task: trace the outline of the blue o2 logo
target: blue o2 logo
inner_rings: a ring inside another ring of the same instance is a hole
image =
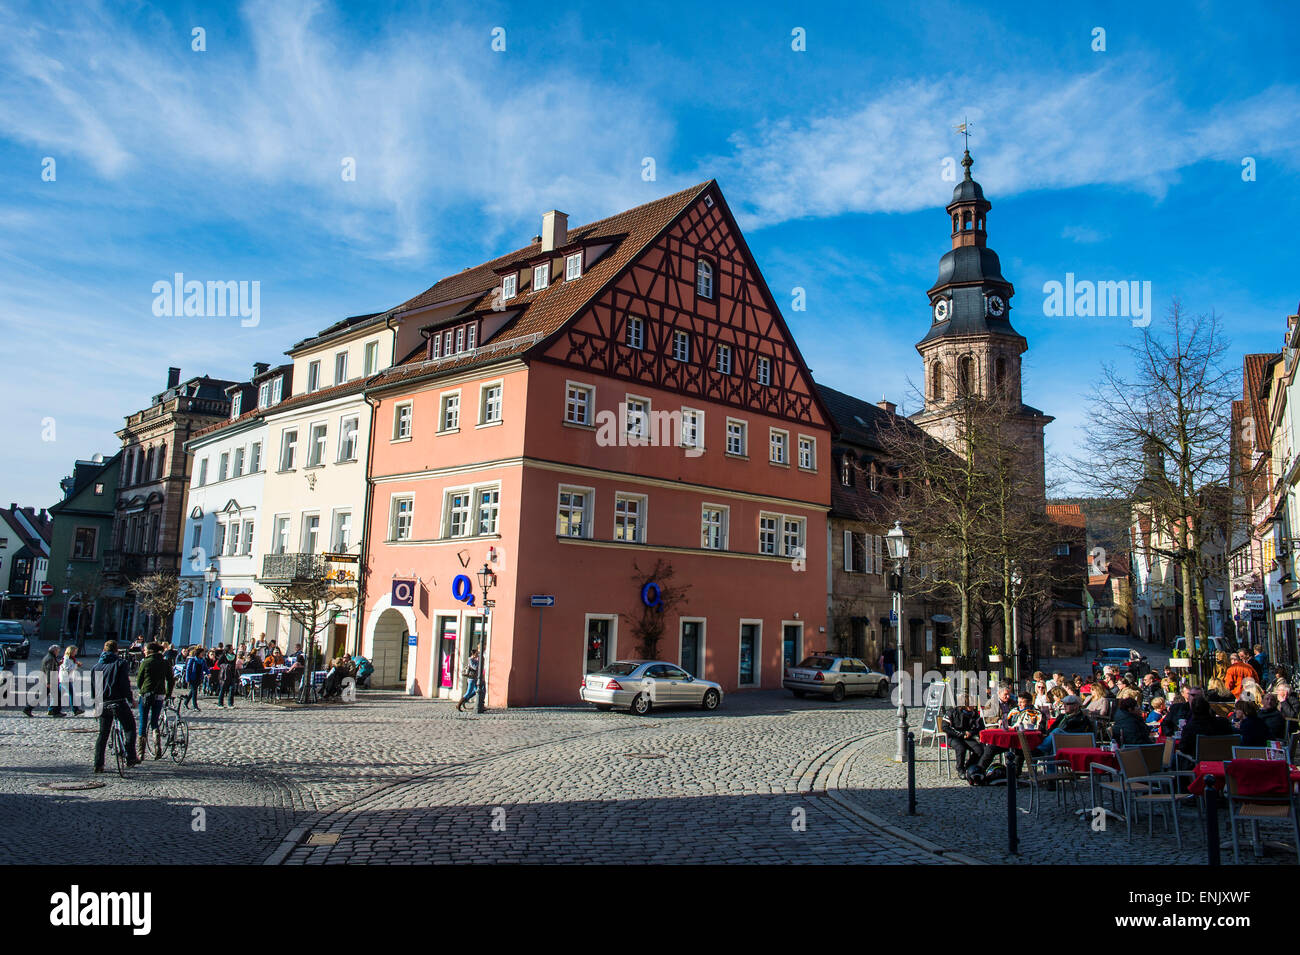
[[[453,581],[452,588],[452,594],[455,599],[463,602],[470,606],[474,606],[474,595],[472,591],[472,582],[468,576],[462,574],[456,576]]]
[[[650,608],[656,608],[660,606],[661,602],[661,589],[657,583],[652,581],[646,583],[641,590],[641,598],[644,605]]]

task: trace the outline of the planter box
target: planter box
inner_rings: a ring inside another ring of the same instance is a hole
[[[1003,657],[1000,655],[990,655],[987,660],[991,663],[1000,663],[1003,661]]]
[[[955,656],[941,656],[939,661],[941,665],[945,665],[949,666],[955,664]]]
[[[1192,662],[1190,658],[1171,658],[1168,662],[1168,666],[1175,669],[1182,668],[1190,668]]]

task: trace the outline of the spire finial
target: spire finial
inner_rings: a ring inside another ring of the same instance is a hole
[[[973,160],[970,155],[969,150],[969,132],[973,125],[967,118],[964,118],[962,123],[958,124],[953,127],[955,131],[963,135],[964,139],[964,156],[961,164],[964,168],[965,172],[964,179],[968,181],[972,179],[970,169],[973,164]]]

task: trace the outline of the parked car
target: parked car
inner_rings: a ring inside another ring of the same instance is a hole
[[[655,707],[694,706],[710,711],[717,709],[723,698],[722,688],[719,684],[692,676],[676,665],[665,661],[628,660],[613,662],[599,671],[585,675],[580,688],[580,699],[595,705],[598,710],[625,709],[636,715],[645,715]]]
[[[837,701],[850,694],[867,694],[883,697],[888,694],[890,679],[882,673],[871,670],[862,659],[828,654],[818,654],[806,658],[796,666],[786,669],[782,687],[790,690],[798,698],[810,693],[828,696]]]
[[[1147,658],[1138,650],[1125,647],[1100,649],[1092,661],[1092,666],[1095,671],[1107,666],[1117,666],[1122,670],[1126,669],[1139,679],[1151,669]]]
[[[22,624],[15,620],[0,620],[0,645],[4,646],[6,660],[28,659],[30,654],[30,642],[23,632]]]
[[[1197,639],[1197,645],[1198,649],[1205,649],[1207,640],[1209,652],[1213,653],[1230,651],[1223,637],[1209,636],[1211,637],[1202,637]],[[1173,649],[1176,651],[1186,651],[1187,647],[1187,643],[1185,637],[1178,637],[1175,642]]]

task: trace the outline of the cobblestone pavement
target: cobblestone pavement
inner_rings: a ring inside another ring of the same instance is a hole
[[[824,795],[827,762],[849,742],[879,730],[883,703],[798,701],[777,693],[738,694],[718,712],[666,711],[641,719],[577,707],[460,714],[451,705],[374,692],[352,706],[303,708],[250,704],[226,710],[207,703],[192,721],[190,758],[181,766],[150,760],[122,781],[115,774],[89,775],[93,720],[0,715],[0,862],[251,862],[622,861],[632,852],[650,861],[859,862],[943,862],[943,858],[882,831]],[[337,846],[295,847],[308,833],[338,833]],[[103,786],[78,792],[53,791],[47,784],[91,781]],[[204,828],[196,832],[196,810],[202,810]]]

